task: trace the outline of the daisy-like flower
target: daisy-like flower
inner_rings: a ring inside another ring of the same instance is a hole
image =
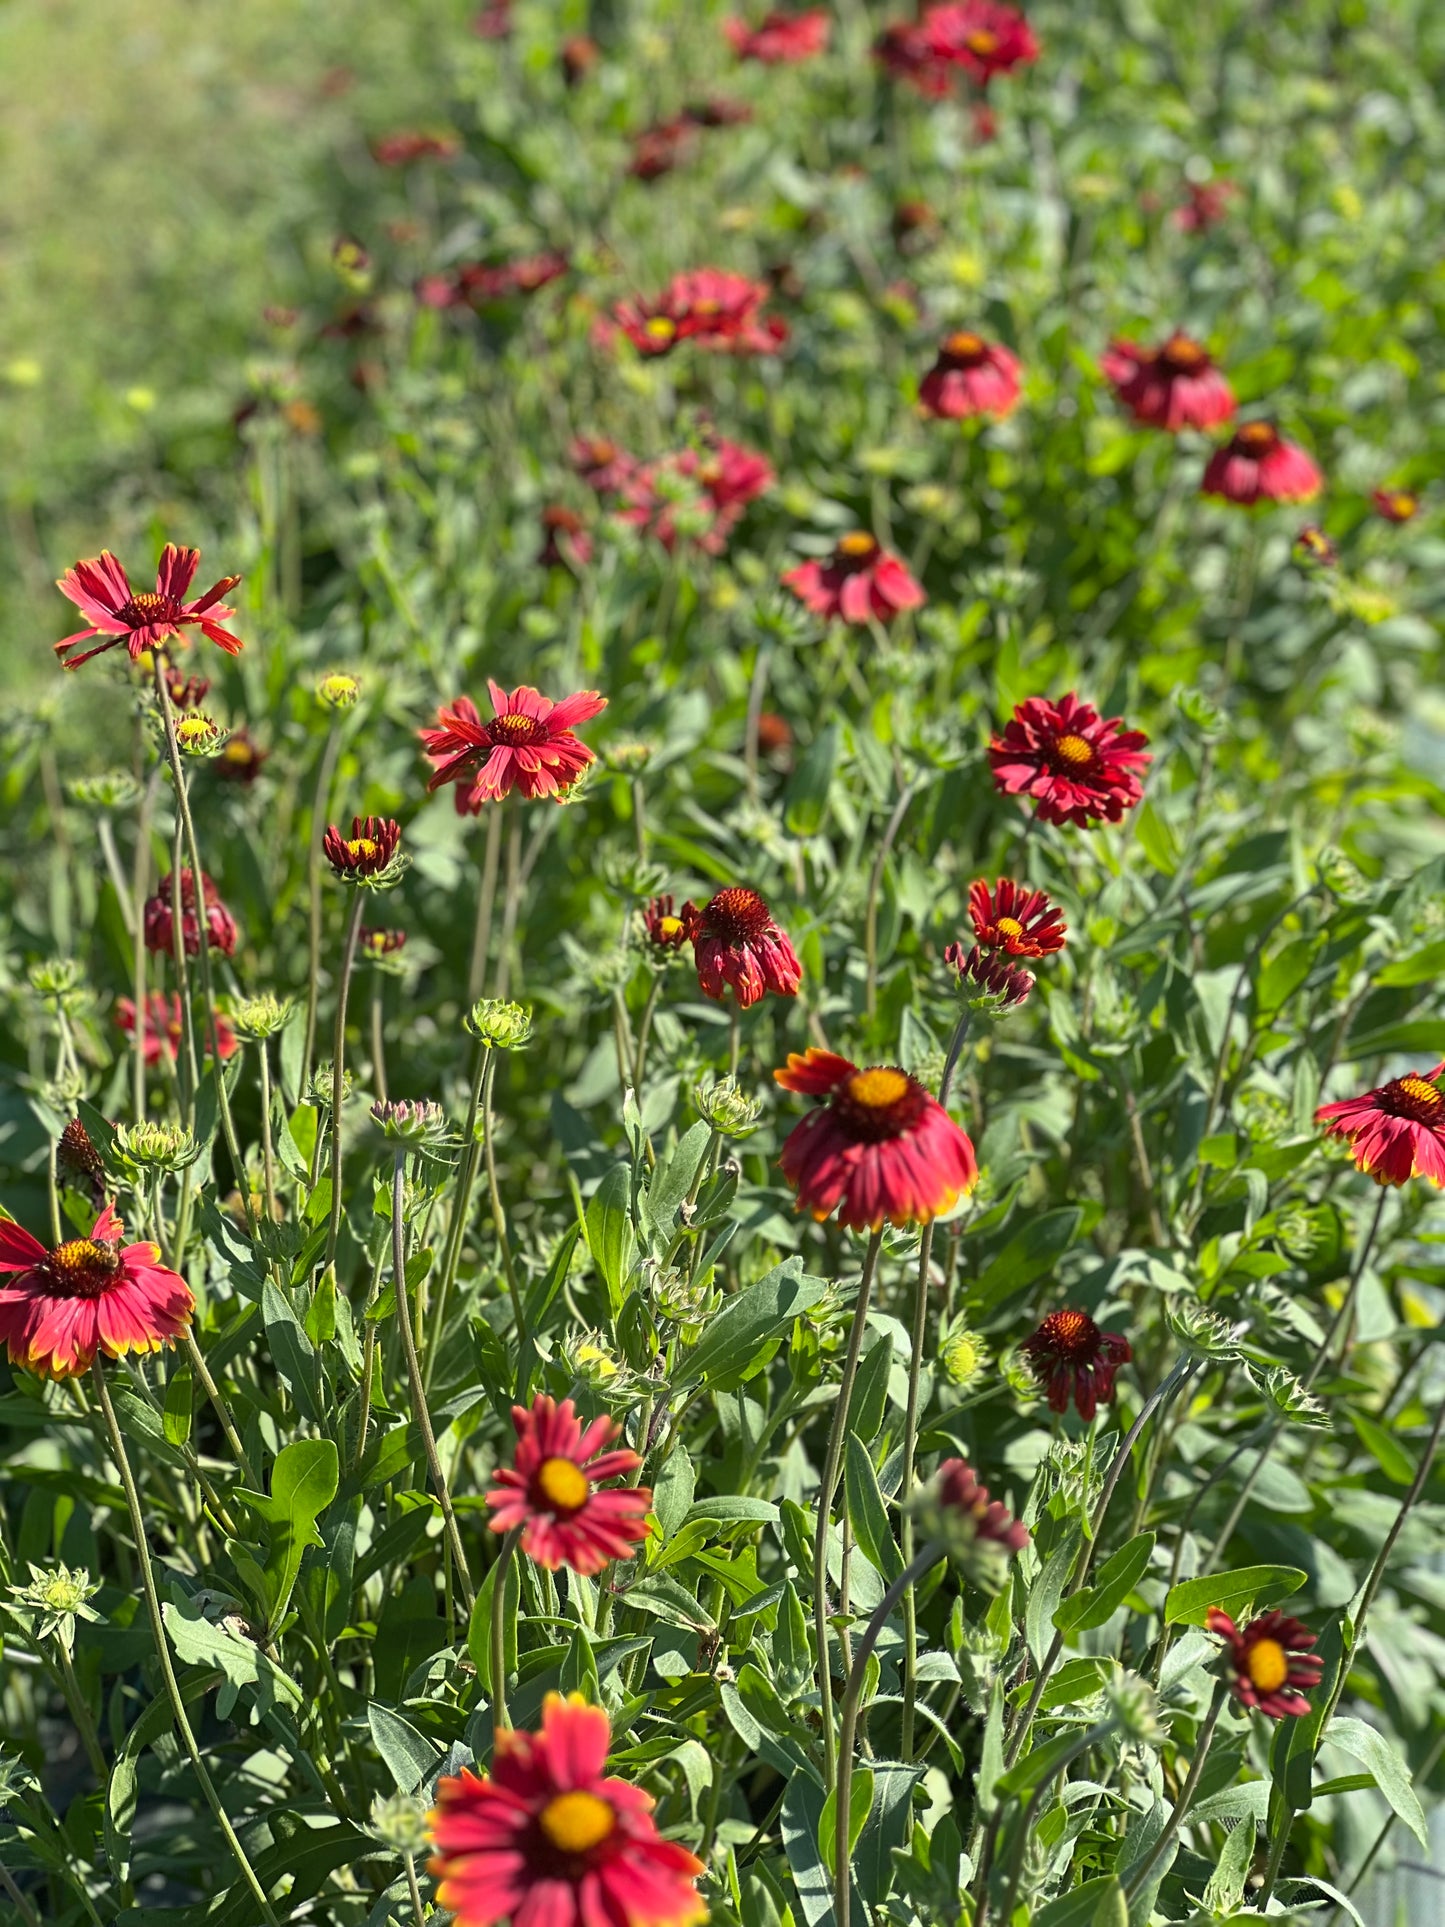
[[[81,1120],[75,1117],[66,1124],[56,1144],[56,1155],[59,1172],[74,1188],[86,1192],[98,1213],[104,1202],[104,1164],[100,1154]]]
[[[925,593],[899,558],[883,550],[873,535],[857,530],[841,537],[829,559],[809,561],[783,574],[782,581],[811,611],[825,618],[841,617],[847,623],[866,623],[871,616],[885,622],[898,612],[920,608],[927,600]]]
[[[487,685],[495,719],[484,722],[475,704],[466,695],[438,710],[439,727],[418,732],[435,770],[427,788],[433,791],[449,782],[457,785],[456,807],[460,814],[479,814],[487,803],[501,801],[516,787],[526,799],[564,796],[596,757],[576,736],[573,727],[598,715],[608,700],[593,691],[584,691],[556,703],[529,685],[509,691],[490,679]]]
[[[839,1223],[850,1229],[879,1229],[885,1220],[897,1226],[926,1223],[947,1210],[977,1182],[978,1170],[972,1141],[922,1085],[899,1068],[888,1066],[862,1068],[833,1053],[811,1048],[773,1073],[782,1088],[825,1100],[791,1131],[778,1160],[799,1201],[821,1222],[837,1211]]]
[[[371,883],[385,876],[396,862],[401,838],[401,827],[395,820],[369,816],[365,819],[355,816],[348,836],[337,825],[328,825],[323,838],[323,851],[336,876],[343,881],[364,884]]]
[[[598,1491],[602,1484],[637,1470],[642,1460],[628,1448],[605,1450],[620,1430],[609,1417],[599,1417],[584,1429],[570,1398],[559,1404],[543,1393],[529,1409],[514,1405],[511,1416],[518,1436],[512,1467],[498,1469],[486,1497],[492,1531],[502,1533],[522,1527],[521,1549],[538,1565],[552,1572],[564,1565],[585,1576],[594,1576],[614,1560],[632,1558],[635,1547],[647,1537],[645,1518],[653,1500],[649,1488],[627,1486]]]
[[[160,1264],[161,1250],[149,1241],[125,1246],[123,1226],[112,1205],[105,1206],[88,1237],[71,1239],[49,1250],[14,1221],[0,1221],[0,1273],[11,1274],[0,1290],[0,1336],[12,1364],[55,1379],[76,1377],[89,1369],[99,1349],[110,1358],[162,1349],[187,1332],[195,1298],[181,1277]]]
[[[982,1485],[971,1467],[961,1458],[948,1458],[939,1465],[934,1496],[939,1507],[967,1522],[973,1537],[991,1541],[1012,1553],[1023,1550],[1030,1542],[1031,1535],[1026,1527],[1015,1519],[1001,1501],[991,1500],[988,1488]]]
[[[765,64],[796,64],[823,53],[829,42],[831,23],[827,10],[817,8],[795,13],[773,10],[754,28],[740,17],[727,17],[722,24],[724,33],[738,60],[753,60]]]
[[[969,1009],[1000,1011],[1016,1008],[1025,1002],[1035,986],[1036,978],[1031,972],[977,943],[966,949],[963,944],[955,942],[944,949],[944,962],[958,974],[959,987]]]
[[[547,1695],[539,1735],[504,1729],[497,1736],[491,1774],[440,1778],[428,1828],[435,1852],[428,1868],[438,1881],[437,1902],[463,1927],[580,1927],[691,1927],[708,1915],[695,1884],[705,1865],[679,1844],[661,1837],[651,1816],[652,1800],[642,1789],[603,1773],[611,1736],[607,1714],[576,1696]]]
[[[199,675],[183,676],[174,669],[166,669],[165,680],[172,707],[178,712],[199,709],[209,692],[211,685],[209,678]]]
[[[220,599],[241,580],[240,575],[221,577],[202,597],[185,599],[199,563],[200,551],[167,543],[161,554],[154,591],[133,591],[124,568],[110,552],[77,563],[56,584],[87,618],[89,626],[55,643],[54,650],[66,669],[73,669],[124,641],[132,660],[193,625],[229,654],[238,654],[244,645],[221,624],[235,614]],[[77,646],[98,635],[106,639],[77,655]]]
[[[1005,795],[1023,795],[1035,798],[1036,814],[1044,822],[1085,826],[1097,821],[1116,822],[1143,797],[1140,774],[1152,760],[1144,732],[1121,729],[1122,718],[1100,719],[1094,708],[1069,692],[1057,706],[1044,698],[1030,698],[1016,707],[1013,718],[989,742],[989,754],[995,785]]]
[[[163,1050],[173,1061],[178,1057],[184,1035],[181,999],[175,992],[169,998],[158,991],[147,995],[144,1012],[144,1062],[151,1067],[159,1064]],[[224,1016],[218,1013],[216,1019],[219,1056],[224,1062],[235,1053],[237,1046],[234,1031]],[[121,1030],[133,1034],[136,1020],[135,1004],[131,998],[121,997],[116,1003],[115,1020]],[[197,1040],[203,1050],[209,1048],[209,1025],[202,1024],[197,1027]]]
[[[980,415],[1003,419],[1014,409],[1020,397],[1020,363],[1010,351],[973,332],[962,329],[945,337],[934,364],[920,386],[920,402],[929,413],[937,418],[964,419]]]
[[[1292,503],[1311,501],[1323,489],[1323,474],[1300,446],[1283,438],[1273,422],[1261,420],[1244,423],[1226,446],[1215,451],[1207,464],[1200,493],[1241,506],[1252,506],[1260,501]]]
[[[672,171],[696,146],[697,128],[687,117],[680,116],[652,125],[631,137],[632,156],[626,171],[630,177],[646,182],[651,182]]]
[[[984,880],[974,880],[969,890],[968,907],[978,946],[986,950],[1001,950],[1012,956],[1038,958],[1064,949],[1067,929],[1061,912],[1043,891],[1030,890],[1008,878],[1000,878],[992,891]]]
[[[923,16],[923,30],[934,56],[960,67],[978,85],[984,87],[997,75],[1037,60],[1041,48],[1023,15],[997,0],[959,0],[955,3],[930,7]]]
[[[802,980],[802,966],[788,937],[776,923],[764,898],[756,891],[740,885],[720,890],[701,908],[687,901],[681,912],[685,935],[692,942],[700,987],[707,997],[722,1001],[730,984],[740,1009],[746,1009],[759,1002],[767,992],[786,997],[795,996]]]
[[[777,353],[789,337],[785,322],[759,312],[771,291],[766,282],[754,282],[744,276],[711,267],[675,275],[662,295],[651,301],[624,300],[615,304],[612,317],[640,354],[650,358],[668,354],[683,341],[691,341],[700,348],[724,352]]]
[[[1101,371],[1137,422],[1173,433],[1186,429],[1208,430],[1232,418],[1236,405],[1232,389],[1206,348],[1181,331],[1175,331],[1159,348],[1150,351],[1127,339],[1114,339],[1100,362]]]
[[[1323,1674],[1323,1659],[1309,1651],[1317,1639],[1299,1620],[1274,1610],[1257,1617],[1241,1630],[1226,1612],[1211,1607],[1206,1620],[1208,1630],[1227,1642],[1229,1664],[1234,1676],[1229,1685],[1238,1703],[1274,1719],[1307,1715],[1312,1709],[1302,1690],[1317,1687]]]
[[[150,951],[170,955],[174,946],[174,879],[169,876],[161,880],[156,893],[145,901],[143,916],[144,942]],[[234,953],[238,934],[234,919],[209,876],[203,873],[201,882],[208,947],[230,957]],[[180,871],[181,920],[184,948],[188,956],[195,957],[199,952],[200,936],[195,879],[189,868]]]
[[[1339,556],[1337,546],[1329,536],[1316,525],[1310,524],[1300,529],[1292,545],[1293,558],[1304,568],[1333,568],[1338,564]]]
[[[708,554],[721,554],[746,505],[767,491],[775,479],[771,465],[763,456],[720,437],[703,450],[689,448],[637,469],[622,489],[628,505],[619,511],[618,519],[652,536],[671,554],[679,539],[678,510],[691,510],[693,520],[706,520],[708,525],[691,538]],[[677,489],[691,491],[691,499],[678,499]]]
[[[1386,520],[1399,525],[1413,520],[1420,511],[1421,503],[1419,495],[1412,490],[1387,488],[1373,491],[1372,502],[1377,513]]]
[[[684,918],[676,912],[674,896],[665,893],[648,901],[642,912],[643,925],[648,943],[659,955],[679,951],[688,938]]]
[[[1116,1371],[1132,1358],[1131,1344],[1120,1334],[1101,1330],[1087,1313],[1073,1308],[1049,1313],[1020,1348],[1055,1412],[1064,1413],[1072,1400],[1082,1420],[1093,1420],[1098,1404],[1113,1402]]]
[[[358,949],[360,955],[372,961],[380,962],[401,952],[406,947],[407,933],[404,929],[363,926],[359,934]]]
[[[1410,1072],[1360,1096],[1325,1105],[1315,1112],[1315,1121],[1326,1126],[1327,1135],[1344,1138],[1350,1145],[1356,1167],[1382,1184],[1401,1186],[1412,1177],[1422,1176],[1438,1188],[1445,1185],[1445,1095],[1439,1087],[1445,1065],[1442,1061],[1426,1072]]]
[[[952,63],[936,52],[924,27],[916,22],[897,22],[886,27],[874,43],[873,56],[892,77],[909,85],[926,98],[941,99],[951,92],[955,70]]]

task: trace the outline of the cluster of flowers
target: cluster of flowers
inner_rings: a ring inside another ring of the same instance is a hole
[[[746,102],[719,95],[685,106],[677,115],[655,122],[632,137],[632,155],[627,171],[630,176],[644,182],[654,181],[672,171],[690,157],[701,133],[747,123],[753,112]]]
[[[616,519],[659,542],[669,554],[683,538],[709,554],[721,554],[747,506],[771,489],[776,476],[765,456],[710,432],[694,445],[647,462],[639,461],[603,438],[579,438],[570,448],[572,466],[585,484],[602,499],[610,499]],[[575,567],[590,560],[593,543],[580,516],[556,504],[543,513],[547,539],[539,558],[542,564]]]

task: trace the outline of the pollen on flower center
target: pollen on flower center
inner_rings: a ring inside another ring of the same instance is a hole
[[[945,353],[952,359],[962,361],[978,358],[982,354],[984,347],[983,339],[973,332],[964,330],[950,334],[944,343]]]
[[[1043,1322],[1041,1330],[1045,1330],[1050,1344],[1056,1351],[1084,1353],[1092,1349],[1097,1336],[1097,1330],[1091,1318],[1084,1312],[1073,1309],[1065,1309],[1049,1315]]]
[[[649,318],[645,324],[645,332],[652,339],[662,341],[670,340],[676,334],[676,323],[668,317],[659,315]]]
[[[870,557],[877,552],[877,543],[872,535],[861,531],[855,531],[843,536],[837,544],[837,553],[839,557],[851,560],[860,560]]]
[[[1265,453],[1275,445],[1278,439],[1277,432],[1271,424],[1264,422],[1254,422],[1246,424],[1238,430],[1237,440],[1240,446],[1251,452]]]
[[[1288,1677],[1289,1661],[1286,1651],[1278,1641],[1265,1638],[1257,1641],[1250,1649],[1245,1659],[1245,1669],[1252,1684],[1261,1692],[1270,1693],[1285,1684]]]
[[[908,1092],[909,1078],[901,1070],[885,1067],[859,1071],[849,1078],[847,1088],[852,1101],[869,1109],[884,1109],[894,1104]]]
[[[512,712],[498,718],[488,727],[493,742],[509,747],[523,746],[546,734],[545,726],[535,717],[517,712]]]
[[[1389,1090],[1396,1112],[1422,1123],[1434,1121],[1445,1107],[1445,1095],[1425,1077],[1412,1073],[1398,1079]]]
[[[681,919],[674,916],[664,916],[659,921],[657,927],[659,937],[665,941],[672,941],[682,933],[684,927]]]
[[[853,1139],[861,1143],[879,1143],[902,1136],[916,1124],[928,1102],[926,1092],[898,1067],[880,1066],[854,1071],[833,1095],[832,1112]]]
[[[544,1806],[539,1816],[539,1824],[552,1845],[565,1853],[584,1853],[604,1842],[616,1827],[615,1811],[608,1802],[597,1795],[581,1790],[575,1790],[557,1795]]]
[[[552,1457],[545,1460],[537,1471],[536,1480],[538,1489],[549,1505],[562,1512],[575,1512],[585,1504],[590,1492],[589,1482],[584,1472],[573,1460],[562,1457]]]
[[[362,837],[348,840],[345,848],[351,856],[357,858],[370,858],[376,855],[378,851],[378,845],[374,840],[368,837]]]
[[[1185,334],[1175,334],[1166,343],[1160,353],[1160,358],[1169,368],[1182,373],[1196,372],[1210,360],[1207,351]]]
[[[987,56],[997,51],[1000,43],[998,35],[989,29],[981,28],[969,34],[966,39],[965,44],[970,51],[979,56]]]
[[[90,1239],[75,1239],[64,1243],[51,1252],[43,1268],[50,1281],[54,1295],[85,1298],[99,1296],[112,1284],[118,1269],[117,1255],[113,1247]]]
[[[1023,925],[1014,918],[1005,916],[997,919],[995,929],[1001,937],[1016,939],[1024,935]]]
[[[755,890],[741,886],[733,886],[718,892],[706,906],[705,917],[709,932],[728,942],[737,943],[755,940],[764,934],[772,920],[766,902]]]
[[[1094,750],[1085,738],[1076,734],[1065,734],[1056,738],[1053,748],[1060,761],[1073,769],[1083,769],[1094,761]]]

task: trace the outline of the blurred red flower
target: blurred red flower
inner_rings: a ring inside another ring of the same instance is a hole
[[[1316,525],[1310,524],[1300,529],[1293,542],[1292,549],[1294,560],[1302,567],[1332,568],[1337,565],[1339,558],[1337,546],[1329,536]]]
[[[260,747],[250,736],[246,727],[242,726],[231,735],[213,764],[216,774],[223,779],[249,785],[255,781],[270,752]]]
[[[981,86],[987,86],[994,76],[1037,60],[1041,48],[1022,14],[996,0],[958,0],[954,3],[929,7],[922,16],[922,29],[934,56],[958,66]]]
[[[1037,816],[1045,822],[1086,827],[1097,821],[1116,822],[1143,797],[1139,773],[1152,761],[1145,733],[1121,729],[1122,718],[1100,719],[1093,707],[1068,693],[1058,706],[1043,698],[1031,698],[1016,707],[1013,718],[988,743],[995,786],[1003,793],[1035,798]]]
[[[709,998],[722,1000],[731,984],[739,1007],[746,1010],[769,992],[786,998],[796,995],[802,979],[802,967],[790,941],[774,920],[765,899],[755,890],[734,885],[718,892],[701,908],[688,901],[681,912],[686,937],[693,945],[700,987]]]
[[[1002,1502],[990,1499],[989,1489],[979,1482],[973,1468],[964,1460],[954,1457],[940,1462],[935,1491],[936,1501],[948,1511],[961,1515],[971,1523],[974,1538],[993,1541],[1010,1552],[1020,1552],[1032,1541],[1028,1528],[1014,1518]]]
[[[679,537],[678,510],[685,508],[707,519],[707,526],[690,537],[708,554],[721,554],[746,505],[767,491],[775,479],[771,464],[761,455],[722,438],[715,438],[701,449],[689,448],[636,469],[622,489],[626,506],[619,511],[618,519],[653,536],[671,553]]]
[[[653,1500],[650,1488],[630,1486],[601,1491],[596,1487],[637,1470],[643,1461],[631,1449],[604,1450],[619,1433],[615,1422],[604,1415],[583,1428],[570,1398],[558,1405],[549,1395],[537,1395],[530,1409],[514,1404],[511,1417],[518,1437],[512,1467],[497,1469],[486,1497],[492,1531],[502,1533],[522,1527],[521,1549],[538,1565],[553,1572],[564,1565],[585,1576],[595,1575],[616,1559],[629,1558],[648,1534],[645,1518]]]
[[[175,993],[168,997],[159,992],[152,992],[145,998],[143,1059],[148,1066],[158,1065],[163,1049],[173,1060],[178,1057],[184,1033],[181,998]],[[224,1016],[218,1013],[216,1019],[219,1056],[224,1061],[233,1056],[238,1046],[233,1030]],[[123,997],[117,1001],[114,1018],[119,1028],[129,1034],[134,1034],[136,1017],[135,1004],[131,998]],[[204,1051],[209,1045],[209,1025],[202,1024],[197,1027],[198,1042]]]
[[[785,573],[781,580],[811,611],[826,618],[840,617],[847,623],[865,623],[871,616],[885,622],[898,612],[923,607],[927,596],[900,559],[883,550],[873,535],[858,530],[842,537],[827,561],[811,560]]]
[[[589,690],[556,703],[525,684],[509,692],[492,680],[487,684],[495,718],[484,722],[471,699],[464,696],[438,711],[439,727],[418,732],[435,769],[427,789],[457,783],[457,812],[479,814],[485,803],[501,801],[515,787],[527,798],[564,795],[595,757],[575,735],[573,726],[598,715],[607,699]]]
[[[1181,232],[1203,232],[1216,225],[1225,217],[1229,203],[1241,192],[1234,182],[1219,180],[1203,183],[1185,182],[1186,201],[1171,211],[1169,218],[1172,225]]]
[[[565,84],[571,89],[578,86],[601,60],[601,50],[596,41],[584,33],[569,36],[562,44],[559,55]]]
[[[586,484],[600,494],[617,492],[626,484],[637,468],[635,460],[610,440],[602,437],[582,437],[573,441],[569,450],[569,460],[574,470]]]
[[[372,155],[380,165],[390,167],[402,166],[423,159],[452,159],[461,151],[461,140],[453,133],[429,133],[418,131],[401,131],[374,140],[371,145]]]
[[[1184,429],[1210,429],[1232,417],[1236,406],[1232,389],[1206,349],[1183,332],[1176,331],[1157,350],[1149,351],[1128,340],[1115,339],[1101,359],[1100,368],[1136,421],[1174,433]]]
[[[146,900],[143,913],[143,931],[145,944],[150,951],[170,955],[174,944],[174,878],[169,876],[160,881],[157,892]],[[234,919],[209,876],[203,873],[201,881],[209,948],[230,956],[234,953],[238,934]],[[187,867],[180,872],[180,890],[183,940],[186,955],[198,956],[200,942],[194,873]]]
[[[795,13],[771,10],[755,29],[740,17],[730,17],[723,21],[723,31],[738,58],[767,64],[798,63],[818,55],[827,49],[832,23],[826,10],[818,8]]]
[[[1296,503],[1312,500],[1323,489],[1323,474],[1301,447],[1281,437],[1275,425],[1267,420],[1244,423],[1226,446],[1217,450],[1209,460],[1201,485],[1201,494],[1248,507],[1262,501]]]
[[[491,0],[473,19],[472,30],[477,37],[488,40],[508,39],[514,30],[512,15],[513,0]]]
[[[695,125],[684,116],[653,124],[632,137],[632,157],[626,172],[632,177],[648,183],[671,171],[684,159],[695,144],[697,131]]]
[[[244,645],[220,624],[235,614],[220,599],[241,580],[240,575],[221,577],[201,598],[184,600],[198,566],[201,552],[167,543],[161,554],[154,592],[132,590],[125,569],[109,551],[78,563],[56,582],[62,593],[86,615],[89,626],[55,643],[54,650],[68,671],[125,641],[132,661],[171,637],[180,637],[185,627],[194,626],[229,654],[238,654]],[[75,647],[97,635],[107,639],[78,655]]]
[[[653,301],[623,300],[614,305],[612,317],[640,354],[649,357],[665,355],[682,341],[692,341],[701,348],[727,352],[778,353],[789,336],[783,320],[759,313],[770,292],[769,285],[717,268],[705,268],[675,275],[665,291]]]
[[[1445,1186],[1445,1094],[1438,1087],[1445,1065],[1442,1061],[1427,1072],[1409,1072],[1359,1096],[1325,1105],[1315,1112],[1315,1122],[1325,1124],[1327,1135],[1347,1140],[1358,1168],[1381,1184],[1399,1186],[1420,1175],[1437,1187]]]
[[[1067,1411],[1071,1398],[1082,1420],[1093,1419],[1098,1403],[1112,1403],[1117,1369],[1133,1357],[1129,1342],[1121,1334],[1101,1330],[1087,1313],[1072,1308],[1049,1313],[1020,1347],[1041,1386],[1046,1388],[1050,1407],[1059,1414]]]
[[[1309,1651],[1317,1639],[1300,1621],[1273,1610],[1255,1618],[1241,1631],[1228,1613],[1217,1607],[1209,1609],[1206,1621],[1208,1630],[1228,1642],[1230,1664],[1234,1674],[1230,1689],[1239,1703],[1275,1719],[1304,1716],[1312,1710],[1301,1689],[1318,1687],[1323,1673],[1323,1659]]]
[[[993,890],[981,878],[970,885],[968,907],[978,945],[987,950],[1003,950],[1009,955],[1035,958],[1060,951],[1066,946],[1066,928],[1060,911],[1043,891],[1028,889],[1008,878],[1000,878]]]
[[[936,52],[924,27],[915,22],[899,22],[887,26],[873,43],[873,56],[892,77],[905,83],[927,98],[942,99],[951,91],[954,75],[953,64]]]
[[[953,332],[944,339],[934,364],[920,385],[920,401],[930,414],[938,418],[963,419],[983,414],[1002,419],[1014,409],[1020,397],[1020,363],[1009,350],[967,330]]]
[[[1420,511],[1421,503],[1419,495],[1409,489],[1378,489],[1372,495],[1373,506],[1379,515],[1390,522],[1400,524],[1413,520]]]
[[[553,504],[543,509],[541,518],[544,539],[537,558],[539,566],[551,568],[564,568],[574,572],[591,562],[594,551],[593,541],[581,516],[564,505]]]

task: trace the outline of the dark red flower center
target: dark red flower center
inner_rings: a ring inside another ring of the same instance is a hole
[[[534,1482],[537,1493],[550,1511],[563,1516],[572,1516],[586,1504],[591,1488],[585,1472],[574,1460],[559,1455],[544,1460],[536,1473]]]
[[[1243,1659],[1243,1668],[1250,1681],[1259,1691],[1267,1694],[1276,1691],[1287,1682],[1289,1670],[1289,1657],[1284,1647],[1277,1640],[1261,1637],[1250,1646]]]
[[[983,360],[986,352],[986,344],[980,336],[968,330],[960,330],[950,334],[944,341],[943,352],[947,361],[956,366],[973,366]]]
[[[617,1816],[610,1803],[598,1795],[579,1788],[553,1796],[538,1814],[538,1823],[548,1842],[562,1853],[579,1855],[587,1853],[604,1842],[614,1830]]]
[[[901,1136],[915,1124],[927,1102],[927,1093],[902,1069],[882,1065],[855,1071],[833,1094],[830,1107],[851,1136],[858,1142],[881,1142]]]
[[[764,937],[772,924],[771,914],[765,899],[754,890],[740,885],[721,890],[710,900],[703,913],[704,925],[709,935],[731,944],[744,944]]]
[[[1100,1330],[1089,1315],[1077,1309],[1065,1309],[1049,1314],[1041,1323],[1035,1336],[1037,1348],[1074,1363],[1090,1363],[1096,1358],[1100,1349]]]
[[[1252,422],[1244,425],[1237,431],[1236,444],[1242,450],[1253,457],[1262,457],[1278,445],[1279,437],[1273,424],[1266,422]]]
[[[167,622],[174,622],[181,612],[181,605],[176,598],[153,592],[134,593],[118,613],[119,618],[135,629]]]
[[[1172,335],[1159,351],[1158,358],[1161,365],[1171,372],[1181,374],[1195,374],[1209,366],[1211,361],[1208,351],[1183,332]]]
[[[1053,761],[1061,774],[1076,778],[1086,773],[1096,761],[1096,751],[1085,737],[1075,733],[1064,733],[1055,737],[1050,747]]]
[[[1380,1093],[1382,1108],[1393,1115],[1404,1117],[1423,1124],[1439,1123],[1445,1110],[1445,1095],[1425,1077],[1412,1073],[1391,1082]]]
[[[488,733],[493,744],[511,747],[520,747],[545,738],[548,734],[545,724],[535,717],[517,712],[513,712],[497,718],[487,726]]]
[[[842,537],[837,544],[834,555],[834,565],[853,572],[868,567],[880,553],[879,545],[873,535],[860,531],[854,531]]]
[[[58,1298],[94,1299],[103,1294],[115,1281],[120,1269],[119,1253],[115,1246],[90,1239],[75,1239],[64,1243],[52,1251],[35,1270],[47,1295]]]

